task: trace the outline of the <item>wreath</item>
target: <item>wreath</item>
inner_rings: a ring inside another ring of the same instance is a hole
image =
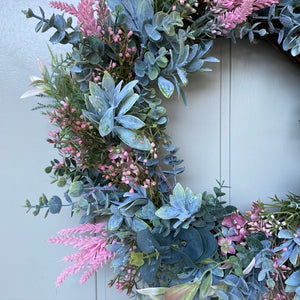
[[[248,37],[250,41],[260,37],[275,36],[280,47],[296,59],[300,52],[300,2],[296,0],[279,1],[275,0],[215,0],[211,1],[185,0],[81,0],[78,5],[52,1],[51,6],[77,18],[79,25],[73,25],[72,19],[56,13],[47,19],[41,7],[39,16],[30,9],[24,12],[27,18],[39,19],[35,31],[55,30],[50,40],[53,44],[72,44],[72,52],[60,57],[51,52],[52,60],[50,71],[40,60],[39,65],[42,78],[32,77],[33,90],[26,92],[23,97],[38,96],[49,97],[51,102],[39,103],[37,108],[41,109],[56,129],[49,133],[48,142],[58,150],[59,156],[45,170],[59,187],[67,187],[64,196],[65,205],[59,196],[41,196],[37,205],[33,205],[27,200],[25,206],[37,216],[43,208],[47,214],[58,214],[64,206],[70,206],[72,214],[81,215],[80,226],[63,230],[49,241],[53,244],[73,245],[79,252],[64,259],[72,264],[57,279],[57,287],[69,276],[85,269],[81,279],[82,285],[105,264],[110,263],[116,276],[109,283],[132,297],[157,299],[300,299],[300,196],[290,193],[284,201],[274,197],[272,203],[254,202],[250,211],[243,215],[238,209],[223,202],[225,182],[219,182],[213,193],[194,194],[190,188],[184,188],[177,180],[177,175],[183,172],[182,160],[177,157],[178,151],[165,131],[168,121],[162,98],[169,98],[175,93],[187,104],[184,88],[188,83],[187,74],[207,70],[205,63],[219,61],[207,55],[217,37],[227,37],[232,39]]]

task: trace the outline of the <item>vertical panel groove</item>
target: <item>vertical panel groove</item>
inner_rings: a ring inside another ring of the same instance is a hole
[[[95,276],[94,280],[95,278],[95,300],[98,300],[98,286],[97,282],[98,280],[98,276],[96,275],[98,275],[96,271],[94,278]]]
[[[220,51],[219,55],[221,59],[220,66],[219,80],[220,86],[220,93],[219,104],[220,102],[219,109],[219,135],[220,133],[219,140],[219,181],[220,183],[223,179],[222,178],[222,104],[223,90],[222,81],[223,68],[222,59],[223,61],[222,53],[223,49],[224,48],[220,47]]]
[[[229,179],[229,199],[228,201],[230,205],[232,200],[231,193],[231,182],[232,184],[231,177],[231,153],[232,131],[232,125],[231,120],[232,120],[231,116],[232,110],[231,102],[232,96],[232,44],[230,38],[229,41],[229,50],[228,48],[229,54],[229,143],[228,147],[230,148],[228,149],[229,155],[228,160],[229,175],[228,173]]]
[[[231,56],[231,40],[221,40],[220,43],[221,54],[220,55],[221,60],[220,64],[220,181],[224,180],[226,186],[231,186],[231,120]],[[224,200],[231,203],[231,193],[230,189],[225,191],[227,195]]]

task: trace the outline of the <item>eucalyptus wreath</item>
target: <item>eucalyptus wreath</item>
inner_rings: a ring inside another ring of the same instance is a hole
[[[48,142],[57,149],[59,156],[44,170],[53,176],[53,182],[65,189],[64,201],[58,196],[41,196],[38,204],[33,205],[27,200],[25,206],[37,216],[43,208],[47,214],[58,214],[64,206],[70,207],[71,213],[81,215],[79,227],[63,230],[49,241],[55,244],[73,245],[80,251],[64,260],[73,263],[57,278],[57,287],[70,275],[86,269],[80,283],[85,283],[103,264],[110,263],[116,275],[109,284],[135,298],[168,299],[300,299],[300,272],[299,268],[300,236],[300,197],[290,193],[284,201],[274,197],[272,204],[254,202],[250,211],[242,215],[237,208],[227,204],[221,199],[224,195],[224,182],[218,182],[212,193],[194,194],[189,187],[185,188],[176,179],[184,170],[181,159],[177,157],[177,151],[166,131],[168,116],[162,101],[176,94],[188,105],[184,89],[188,84],[188,74],[208,70],[205,66],[207,62],[219,62],[216,58],[207,56],[216,38],[225,37],[233,39],[248,37],[250,41],[267,36],[277,36],[278,44],[294,58],[300,54],[300,2],[296,0],[278,2],[277,0],[215,0],[211,1],[185,0],[160,1],[154,0],[81,0],[78,5],[52,1],[51,6],[77,18],[79,24],[73,25],[72,17],[56,14],[47,19],[42,8],[37,16],[30,8],[24,12],[27,18],[39,19],[34,30],[43,32],[54,30],[50,40],[54,44],[71,44],[72,51],[61,57],[51,52],[52,61],[50,70],[39,60],[42,77],[32,76],[33,89],[24,94],[23,98],[33,96],[47,97],[52,100],[37,104],[56,129],[49,133]]]

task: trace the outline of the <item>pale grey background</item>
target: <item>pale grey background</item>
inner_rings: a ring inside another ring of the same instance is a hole
[[[169,132],[175,144],[181,147],[180,156],[185,159],[186,173],[181,176],[181,183],[185,186],[189,185],[196,194],[206,189],[211,191],[216,179],[224,179],[227,185],[232,187],[227,193],[226,199],[244,210],[249,208],[251,202],[260,198],[265,201],[276,193],[281,197],[288,192],[300,193],[300,156],[299,152],[300,140],[300,104],[299,89],[300,69],[295,66],[284,56],[263,41],[254,46],[244,41],[230,47],[230,41],[220,41],[211,54],[223,60],[220,64],[213,64],[214,73],[198,73],[190,77],[190,84],[187,88],[190,106],[188,110],[175,98],[167,102],[170,116]],[[63,228],[78,225],[78,217],[71,218],[68,208],[59,215],[50,215],[46,221],[42,215],[35,217],[26,214],[22,206],[26,198],[35,203],[43,191],[49,196],[64,193],[54,185],[50,185],[51,179],[42,171],[57,154],[51,146],[47,144],[46,140],[51,127],[45,118],[37,112],[30,111],[36,103],[35,99],[19,100],[20,95],[28,89],[30,75],[39,75],[36,60],[37,56],[47,64],[51,59],[47,48],[48,34],[38,34],[34,32],[35,21],[26,19],[20,11],[29,7],[37,11],[39,4],[50,14],[46,0],[20,0],[8,1],[0,0],[0,46],[1,109],[0,114],[0,188],[1,220],[0,233],[2,238],[0,252],[0,300],[20,300],[97,299],[105,300],[124,299],[114,290],[106,287],[111,275],[108,267],[100,271],[96,280],[91,280],[84,286],[79,286],[79,276],[70,277],[56,292],[55,284],[56,278],[67,265],[59,260],[73,252],[71,248],[47,244],[47,239]],[[65,50],[60,47],[55,47],[55,52]]]

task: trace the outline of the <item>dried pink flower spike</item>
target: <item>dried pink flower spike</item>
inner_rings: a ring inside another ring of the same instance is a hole
[[[209,10],[214,13],[217,18],[217,23],[213,25],[218,28],[218,30],[214,29],[212,31],[213,34],[227,34],[229,29],[230,30],[234,29],[237,25],[242,23],[246,21],[248,16],[250,16],[253,12],[264,8],[269,7],[280,2],[277,0],[206,0]]]
[[[82,25],[81,30],[84,36],[88,36],[93,35],[97,36],[101,35],[101,30],[105,25],[106,20],[110,14],[110,12],[104,0],[81,0],[76,8],[72,3],[71,5],[58,1],[51,1],[50,4],[52,7],[60,10],[70,14],[78,18],[78,23]]]
[[[107,235],[104,228],[106,224],[102,223],[96,224],[84,224],[74,228],[65,229],[58,233],[57,237],[50,238],[49,242],[53,244],[74,245],[73,248],[79,248],[79,252],[73,255],[64,258],[64,262],[76,262],[64,270],[57,279],[56,286],[59,287],[68,276],[76,274],[85,268],[87,268],[80,280],[80,283],[83,284],[97,272],[99,268],[113,259],[114,253],[107,250],[106,248],[109,244],[107,240]]]

